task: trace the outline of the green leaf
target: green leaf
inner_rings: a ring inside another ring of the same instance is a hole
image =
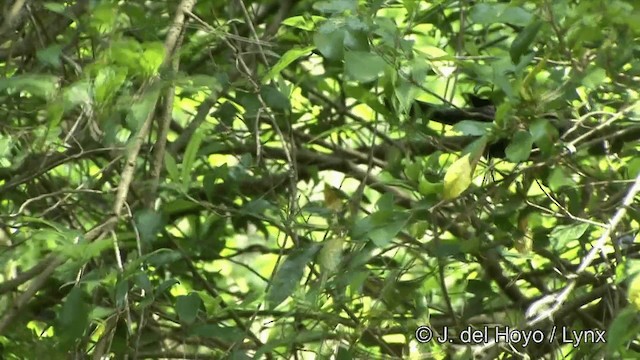
[[[505,4],[488,4],[482,3],[480,4],[476,4],[472,9],[470,13],[470,19],[474,22],[480,24],[490,24],[494,23],[499,22],[499,16],[501,12],[505,8]]]
[[[370,49],[368,35],[368,33],[362,30],[347,30],[345,33],[344,45],[346,49],[357,51],[368,52]]]
[[[529,132],[531,133],[532,139],[544,155],[549,155],[553,149],[555,143],[559,136],[558,131],[551,123],[548,119],[537,119],[530,125]]]
[[[139,288],[144,290],[147,296],[153,293],[153,288],[150,280],[148,275],[144,272],[140,272],[134,275],[134,282]]]
[[[117,65],[125,67],[130,74],[140,75],[143,71],[140,61],[143,51],[142,45],[138,42],[130,38],[123,39],[111,42],[111,45],[109,49],[106,53],[107,61]]]
[[[337,269],[339,265],[342,258],[344,239],[344,237],[339,236],[335,236],[331,238],[326,240],[322,243],[322,247],[318,255],[318,263],[322,271],[322,274],[327,277],[333,274]]]
[[[271,339],[265,344],[258,349],[254,354],[253,359],[261,359],[265,353],[270,352],[279,347],[293,344],[297,343],[301,343],[316,342],[325,339],[327,335],[327,333],[323,331],[302,330],[294,333],[291,337],[287,337],[283,338],[282,337]]]
[[[606,335],[607,345],[606,344],[607,352],[611,354],[623,347],[628,342],[637,336],[638,330],[640,330],[640,322],[638,322],[638,310],[632,305],[626,307],[616,315],[616,316],[609,327]]]
[[[274,309],[292,294],[298,286],[303,275],[306,267],[318,250],[318,246],[314,244],[305,248],[299,249],[288,256],[286,260],[282,263],[273,278],[266,298],[269,309]]]
[[[103,34],[113,31],[115,26],[118,13],[116,5],[108,2],[99,3],[92,11],[91,14],[90,26],[98,32]]]
[[[201,337],[218,339],[218,340],[231,343],[241,341],[245,338],[245,332],[237,328],[233,327],[228,327],[220,325],[214,324],[199,324],[191,328],[187,333],[191,336],[197,336]]]
[[[126,81],[127,71],[124,67],[107,66],[99,69],[93,83],[93,89],[95,101],[99,105],[103,105],[113,98],[118,91]]]
[[[165,163],[165,167],[170,178],[173,182],[177,183],[181,183],[180,173],[179,172],[177,164],[174,158],[169,152],[165,152],[165,158],[164,156]]]
[[[62,4],[54,2],[47,2],[43,4],[44,8],[52,12],[64,15],[66,14],[66,6]]]
[[[477,163],[482,156],[485,152],[486,147],[488,143],[488,135],[483,135],[475,140],[464,148],[461,155],[469,154],[470,158],[470,163],[473,164]]]
[[[77,243],[63,244],[55,249],[66,257],[71,259],[78,260],[85,262],[101,255],[102,252],[112,246],[112,242],[108,238],[90,242],[82,241]],[[67,237],[73,238],[70,233]]]
[[[345,31],[342,29],[336,29],[330,32],[319,31],[314,34],[314,44],[320,53],[327,59],[337,61],[342,60],[344,56],[344,47]]]
[[[330,13],[342,13],[348,11],[353,11],[357,10],[358,1],[354,0],[331,0],[327,1],[318,1],[313,3],[313,8],[321,12]]]
[[[178,260],[182,258],[182,255],[177,251],[165,248],[160,248],[144,255],[138,258],[134,258],[132,261],[128,262],[125,268],[125,277],[138,273],[142,264],[147,263],[152,266],[159,267]]]
[[[399,110],[403,113],[409,113],[411,109],[415,95],[419,92],[417,88],[407,81],[403,79],[399,79],[397,84],[394,88],[394,94],[398,102],[400,108]],[[420,107],[415,107],[418,109]]]
[[[590,225],[583,223],[578,223],[580,224],[562,225],[556,226],[553,230],[549,236],[554,249],[562,250],[566,248],[566,244],[572,241],[577,240],[584,235]]]
[[[470,161],[470,154],[466,154],[454,162],[448,169],[444,177],[443,199],[448,200],[454,199],[464,192],[471,184],[472,177],[472,167]]]
[[[309,16],[307,13],[303,16],[296,16],[290,17],[282,21],[282,25],[288,26],[300,29],[306,31],[313,31],[316,25],[327,19],[325,17],[314,15]]]
[[[153,113],[159,94],[159,89],[151,89],[144,94],[141,98],[134,102],[126,119],[127,124],[130,130],[135,134],[137,134],[149,115]],[[131,137],[131,139],[135,139],[135,137]]]
[[[316,47],[314,46],[309,46],[302,48],[296,48],[288,50],[268,72],[262,79],[262,83],[266,83],[273,78],[279,74],[291,64],[298,59],[311,53]]]
[[[182,259],[182,255],[178,252],[173,250],[167,249],[158,249],[147,258],[148,263],[153,266],[158,267],[169,264]]]
[[[444,239],[436,243],[436,242],[430,243],[429,247],[431,251],[430,254],[439,257],[444,257],[457,256],[463,253],[461,246],[460,241],[456,239],[454,240],[444,240]]]
[[[32,231],[32,234],[34,241],[51,242],[59,246],[70,245],[75,245],[72,240],[73,238],[69,232],[63,230],[53,229],[40,229]]]
[[[380,102],[379,98],[368,89],[364,87],[359,85],[348,84],[344,86],[344,91],[347,96],[352,97],[357,100],[369,106],[373,110],[379,113],[383,116],[388,117],[394,116],[391,112],[385,105]]]
[[[380,247],[383,247],[389,244],[401,230],[405,228],[409,220],[409,216],[410,215],[396,212],[391,217],[386,219],[386,223],[382,226],[377,227],[369,233],[369,239],[375,244]]]
[[[202,307],[203,303],[198,293],[192,292],[187,295],[176,297],[175,311],[180,321],[186,324],[190,324],[194,322],[197,316],[198,310]]]
[[[426,196],[439,193],[443,193],[444,187],[443,183],[432,183],[427,180],[423,177],[419,180],[418,189],[418,190],[421,194]]]
[[[89,323],[89,317],[91,310],[87,302],[85,302],[83,292],[79,287],[75,286],[69,293],[64,302],[57,318],[57,329],[56,333],[59,334],[60,346],[67,350],[74,342],[82,337]]]
[[[404,169],[404,173],[407,178],[408,179],[415,182],[419,181],[419,180],[422,175],[423,171],[422,162],[420,161],[411,161],[405,158],[402,162]]]
[[[211,92],[210,96],[213,96],[222,90],[222,86],[219,79],[217,77],[208,75],[200,74],[197,74],[189,76],[181,77],[176,80],[176,84],[182,88],[185,93],[191,92],[195,93],[201,91],[205,91],[210,90]]]
[[[370,239],[377,247],[383,247],[390,243],[401,230],[406,227],[411,215],[403,211],[395,211],[389,208],[383,207],[378,207],[382,209],[356,221],[351,231],[353,239]]]
[[[63,95],[64,109],[67,110],[73,109],[75,106],[85,104],[90,104],[92,99],[91,95],[90,84],[88,81],[82,80],[75,83],[64,89]]]
[[[512,107],[511,103],[507,101],[502,103],[497,107],[495,115],[495,122],[499,129],[505,129],[509,127],[511,116]]]
[[[592,68],[587,71],[586,76],[582,79],[582,83],[587,89],[594,90],[604,82],[607,76],[606,70],[598,67]]]
[[[528,160],[531,152],[532,151],[533,139],[530,133],[526,131],[518,131],[513,138],[505,150],[506,157],[512,162],[516,163]]]
[[[160,68],[163,62],[166,55],[164,44],[161,42],[149,42],[143,44],[142,48],[143,48],[142,56],[140,58],[140,65],[143,70],[144,74],[149,77],[156,74]]]
[[[418,10],[420,1],[416,0],[403,0],[402,3],[405,8],[409,14],[413,14]]]
[[[480,136],[488,134],[493,127],[493,123],[482,122],[478,121],[464,120],[452,126],[454,130],[468,136]]]
[[[58,78],[52,75],[30,74],[26,74],[24,75],[16,75],[5,78],[0,78],[0,91],[7,89],[15,91],[24,91],[28,92],[34,96],[46,100],[52,99],[56,93],[58,88]]]
[[[523,8],[518,6],[502,4],[506,6],[500,15],[500,22],[501,22],[517,26],[524,26],[531,22],[534,15],[530,12]]]
[[[386,63],[379,55],[370,52],[352,51],[345,52],[345,66],[344,70],[346,75],[352,80],[365,83],[376,80],[384,71]]]
[[[566,186],[573,186],[576,184],[575,182],[568,173],[564,171],[564,169],[560,167],[555,167],[552,171],[548,179],[549,187],[553,192],[557,192]]]
[[[212,199],[216,197],[215,190],[222,188],[223,184],[216,184],[217,180],[222,180],[218,182],[224,183],[229,176],[229,169],[226,163],[220,166],[215,167],[206,173],[203,178],[203,187],[206,195],[208,199]]]
[[[115,311],[113,308],[109,308],[98,306],[91,310],[89,318],[92,320],[101,320],[106,318],[109,317],[115,313]]]
[[[12,139],[10,135],[6,136],[0,133],[0,158],[9,157],[10,153],[11,150],[14,144]]]
[[[117,282],[115,290],[115,302],[117,307],[121,309],[125,307],[127,299],[126,297],[128,293],[129,289],[129,283],[127,279],[121,279]]]
[[[249,356],[245,351],[239,350],[235,350],[228,354],[228,359],[231,360],[250,360],[255,359],[255,357]]]
[[[395,198],[393,194],[388,192],[386,193],[385,193],[380,197],[376,203],[376,209],[379,211],[393,211],[395,202]]]
[[[522,55],[528,50],[535,39],[538,33],[541,28],[543,23],[540,21],[534,21],[522,30],[517,36],[512,43],[510,49],[510,55],[512,60],[514,64],[518,64]]]
[[[183,190],[188,191],[192,176],[193,170],[193,166],[197,157],[197,154],[201,144],[204,137],[203,132],[199,129],[195,131],[186,148],[182,164],[181,174]]]
[[[153,242],[157,239],[157,235],[162,229],[164,225],[163,220],[161,214],[154,210],[150,209],[144,209],[139,211],[135,215],[135,221],[140,237],[141,241],[149,243]]]
[[[474,6],[471,11],[470,16],[471,20],[476,23],[487,25],[495,23],[506,23],[518,26],[524,26],[530,23],[533,16],[532,14],[523,8],[502,3],[494,4],[481,3]]]
[[[495,61],[490,64],[491,70],[492,71],[491,76],[492,80],[498,87],[501,90],[506,94],[508,99],[511,100],[516,99],[517,97],[516,93],[511,83],[512,72],[515,72],[515,68],[510,59],[506,57],[502,57]]]
[[[63,45],[56,44],[47,47],[41,50],[37,51],[36,56],[41,63],[48,65],[50,65],[56,68],[60,67],[62,63],[60,57],[62,53]]]
[[[640,259],[636,259],[624,258],[620,264],[616,266],[616,273],[615,280],[616,284],[621,283],[627,280],[633,276],[634,280],[636,275],[640,274]],[[632,235],[624,235],[627,236],[634,236]]]
[[[284,94],[276,88],[272,86],[263,86],[260,90],[261,95],[267,106],[268,106],[274,110],[289,111],[291,107],[289,97]]]
[[[175,285],[180,283],[178,280],[174,279],[168,279],[170,280],[166,280],[163,282],[155,289],[154,296],[158,296],[163,294],[165,291],[169,289]]]

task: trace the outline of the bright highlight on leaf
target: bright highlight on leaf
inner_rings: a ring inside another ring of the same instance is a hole
[[[467,154],[455,161],[449,168],[444,177],[444,185],[443,198],[447,200],[453,199],[457,197],[467,189],[471,183],[472,167],[470,160],[470,154]]]
[[[628,299],[631,305],[636,308],[636,310],[640,311],[640,275],[636,275],[633,279],[629,284],[628,293]]]

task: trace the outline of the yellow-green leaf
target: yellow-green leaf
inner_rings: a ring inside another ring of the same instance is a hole
[[[318,263],[321,269],[323,274],[327,279],[329,275],[335,272],[339,265],[341,260],[342,254],[343,249],[344,237],[338,236],[334,236],[334,237],[325,241],[321,250],[318,256]]]
[[[635,310],[640,310],[640,275],[636,275],[632,281],[630,282],[628,290],[628,299],[631,305],[635,307],[637,309]]]
[[[151,76],[157,73],[163,62],[165,57],[165,50],[163,42],[150,42],[143,45],[144,50],[140,59],[140,65],[144,70],[147,76]]]
[[[300,58],[309,54],[316,46],[308,46],[303,48],[296,48],[288,50],[273,67],[269,70],[267,74],[263,77],[262,82],[266,83],[284,70],[288,66]]]
[[[449,168],[444,177],[444,185],[443,198],[447,200],[453,199],[457,197],[467,189],[471,183],[472,173],[472,168],[470,160],[470,154],[467,154],[455,161]]]
[[[443,184],[441,183],[432,183],[427,180],[423,177],[421,177],[419,181],[418,188],[418,190],[421,194],[426,196],[429,195],[442,192],[443,188]]]
[[[192,179],[193,166],[197,158],[198,153],[201,144],[204,138],[204,134],[200,130],[196,130],[188,144],[186,148],[185,153],[182,164],[181,175],[183,189],[186,191],[189,187],[189,185]]]

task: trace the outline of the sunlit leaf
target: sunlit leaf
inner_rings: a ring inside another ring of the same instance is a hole
[[[316,46],[308,46],[303,48],[297,48],[291,49],[284,53],[280,59],[269,71],[262,79],[262,83],[266,83],[277,75],[279,74],[291,64],[300,58],[309,54]]]
[[[151,42],[143,44],[143,51],[140,60],[141,65],[146,75],[149,76],[156,74],[164,60],[166,51],[162,42]]]
[[[470,186],[472,178],[472,167],[470,161],[470,154],[467,154],[454,162],[448,169],[444,177],[443,199],[449,200],[457,197],[465,191]]]
[[[112,98],[126,81],[127,72],[125,68],[119,67],[108,66],[99,69],[93,83],[94,89],[94,96],[98,105],[103,105]]]

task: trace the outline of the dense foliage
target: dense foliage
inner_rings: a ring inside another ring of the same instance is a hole
[[[71,1],[62,2],[4,1],[0,28],[0,359],[163,359],[462,358],[636,358],[639,350],[640,281],[634,281],[640,247],[634,242],[640,219],[636,195],[640,189],[640,104],[640,6],[631,0],[550,1],[392,0]],[[496,327],[544,335],[544,340],[467,343],[465,331],[487,329],[488,340],[494,339]],[[415,330],[428,325],[435,336],[449,335],[451,342],[418,341]]]

